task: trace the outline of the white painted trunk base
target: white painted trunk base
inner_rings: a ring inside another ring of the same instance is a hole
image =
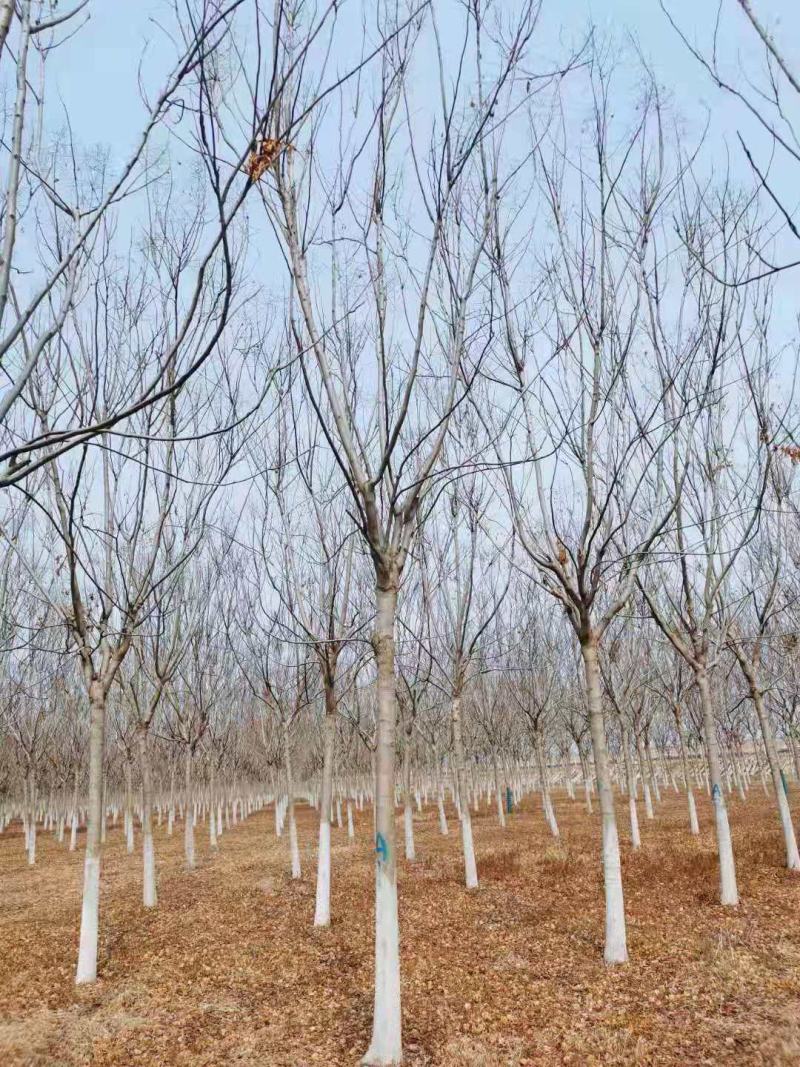
[[[404,826],[405,856],[407,861],[413,861],[416,859],[413,823],[413,809],[410,801],[405,804],[404,811]]]
[[[376,918],[375,979],[373,1029],[370,1047],[361,1062],[366,1067],[392,1067],[402,1062],[401,996],[400,985],[399,932],[396,882],[392,882],[383,863],[378,862],[376,876]]]
[[[471,821],[468,807],[465,805],[461,821],[463,850],[465,871],[465,883],[467,889],[473,889],[478,887],[478,879],[474,848]]]
[[[320,820],[319,835],[315,913],[314,920],[314,927],[325,927],[330,925],[331,854],[331,845],[330,841],[331,829],[328,819],[324,817]]]
[[[631,837],[632,849],[639,850],[641,846],[641,842],[638,819],[636,796],[631,792],[629,795],[629,810]]]
[[[84,878],[78,960],[76,972],[76,984],[92,983],[97,979],[97,960],[99,917],[100,858],[87,855],[84,864]]]
[[[145,831],[143,838],[143,905],[147,908],[155,907],[157,903],[157,897],[155,863],[154,845],[152,831]]]
[[[696,837],[700,832],[694,795],[691,787],[687,787],[687,800],[689,813],[690,829],[690,833]]]
[[[289,829],[290,843],[291,865],[292,879],[301,879],[301,867],[297,831],[293,808],[291,806],[289,814]]]
[[[437,797],[437,802],[439,825],[440,834],[446,837],[449,833],[448,825],[445,811],[443,798],[441,794]]]

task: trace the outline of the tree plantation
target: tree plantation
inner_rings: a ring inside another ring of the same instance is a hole
[[[800,265],[800,18],[788,0],[724,0],[709,11],[679,0],[640,6],[609,0],[610,23],[595,24],[585,0],[147,0],[129,7],[96,0],[0,0],[0,361],[0,1063],[26,1065],[266,1065],[791,1064],[800,1054],[800,442]]]

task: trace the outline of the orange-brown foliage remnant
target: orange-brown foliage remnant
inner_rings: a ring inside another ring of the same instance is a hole
[[[273,138],[263,138],[258,148],[251,151],[246,168],[246,171],[253,182],[258,181],[279,156],[281,152],[289,148],[288,144]]]
[[[777,446],[777,451],[788,458],[793,465],[800,463],[800,446],[792,444],[786,444],[788,445]]]

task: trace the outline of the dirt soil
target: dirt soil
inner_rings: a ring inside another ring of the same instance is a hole
[[[474,818],[480,889],[466,892],[453,811],[448,838],[439,837],[434,806],[414,821],[419,861],[401,864],[400,893],[404,1045],[409,1066],[480,1067],[562,1064],[746,1065],[800,1063],[800,879],[783,870],[777,816],[759,788],[745,802],[730,801],[741,901],[738,910],[718,906],[710,804],[700,800],[701,839],[690,839],[684,798],[670,794],[659,806],[655,823],[642,822],[643,849],[635,856],[624,842],[627,811],[619,804],[631,964],[610,970],[602,964],[603,913],[598,818],[562,795],[555,800],[563,838],[554,844],[535,798],[528,798],[502,832],[491,809]],[[370,812],[357,813],[355,844],[334,827],[332,929],[313,929],[315,812],[303,805],[299,817],[304,877],[296,884],[289,877],[288,834],[277,840],[271,813],[259,813],[223,835],[218,853],[210,856],[205,828],[198,828],[199,869],[183,869],[181,824],[172,838],[157,829],[159,905],[149,914],[141,905],[140,856],[126,854],[121,827],[109,832],[104,860],[99,981],[77,990],[74,984],[83,858],[41,833],[35,869],[27,867],[18,823],[0,836],[0,1064],[4,1067],[282,1065],[355,1065],[368,1044],[371,1014],[373,872]]]

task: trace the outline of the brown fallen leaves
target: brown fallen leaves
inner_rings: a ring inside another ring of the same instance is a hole
[[[415,821],[419,861],[402,867],[400,891],[405,1048],[411,1067],[521,1067],[534,1064],[787,1064],[800,1062],[800,882],[782,869],[778,822],[768,800],[754,789],[746,804],[732,800],[731,812],[743,905],[727,912],[717,904],[710,806],[701,800],[702,839],[689,839],[684,797],[666,796],[654,824],[642,820],[643,852],[623,856],[631,965],[609,971],[601,962],[603,912],[598,819],[562,795],[556,801],[563,842],[551,839],[536,798],[527,798],[502,833],[491,808],[473,819],[481,887],[469,895],[462,887],[462,867],[452,811],[449,838],[439,837],[434,808]],[[224,835],[213,858],[200,831],[201,867],[191,874],[182,867],[180,823],[173,838],[157,830],[160,906],[150,914],[140,906],[139,855],[126,855],[121,828],[109,833],[102,898],[100,981],[91,989],[72,986],[79,914],[82,858],[41,835],[36,869],[27,869],[18,825],[0,836],[0,1059],[2,1067],[91,1067],[355,1064],[369,1042],[372,995],[372,881],[371,816],[358,814],[356,844],[334,827],[333,928],[313,930],[315,812],[299,809],[305,875],[299,885],[288,878],[288,839],[275,840],[271,815],[262,812]],[[625,806],[619,804],[620,830],[625,841]]]

